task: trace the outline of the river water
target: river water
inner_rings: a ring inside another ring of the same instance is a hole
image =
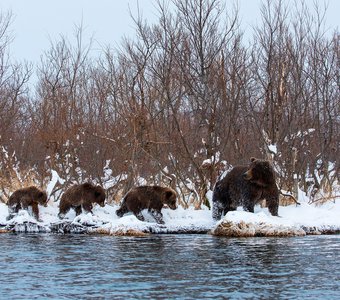
[[[0,299],[310,299],[340,299],[340,235],[328,236],[312,236],[293,238],[224,238],[207,235],[153,235],[145,237],[119,237],[99,235],[15,234],[1,234],[0,239]]]

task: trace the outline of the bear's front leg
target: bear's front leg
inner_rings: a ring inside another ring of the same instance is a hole
[[[39,217],[39,211],[38,204],[36,203],[32,203],[32,213],[34,217],[37,221],[42,222],[42,221]]]
[[[138,220],[143,221],[145,221],[145,219],[141,212],[134,212],[134,214]]]
[[[275,188],[267,190],[263,193],[263,198],[266,199],[266,204],[270,213],[274,216],[278,216],[279,198],[279,193],[277,189]]]
[[[18,204],[16,204],[8,206],[8,211],[9,215],[6,218],[7,222],[8,221],[15,217],[20,209],[21,209],[21,206],[19,202]]]
[[[267,197],[266,199],[269,212],[274,216],[278,216],[278,211],[279,201],[278,197]]]
[[[80,215],[82,213],[82,209],[80,204],[79,206],[74,207],[75,213],[76,211],[76,216]]]
[[[212,218],[216,221],[219,221],[221,218],[225,208],[219,201],[214,201],[216,202],[213,202],[212,214]]]
[[[125,216],[123,215],[129,212],[129,210],[127,208],[125,203],[122,203],[121,207],[117,210],[116,211],[116,215],[120,217],[121,217]]]
[[[93,215],[92,209],[93,207],[91,203],[89,203],[85,202],[84,204],[83,202],[82,209],[87,213],[91,213]]]
[[[247,203],[244,203],[243,207],[244,211],[248,211],[249,212],[254,213],[254,203],[250,202],[245,202]]]
[[[149,212],[154,218],[158,224],[165,224],[165,222],[164,222],[162,213],[159,211],[154,209],[150,209]]]
[[[63,198],[62,198],[59,205],[59,211],[58,216],[60,219],[64,219],[66,215],[69,211],[71,209],[71,205],[66,201],[65,202]]]

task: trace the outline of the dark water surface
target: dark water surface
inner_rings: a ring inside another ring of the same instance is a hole
[[[196,299],[340,299],[340,235],[328,236],[312,236],[293,238],[221,238],[208,235],[154,235],[146,237],[126,237],[79,235],[65,235],[1,234],[0,239],[0,299]]]

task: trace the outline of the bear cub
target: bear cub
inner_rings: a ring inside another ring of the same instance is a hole
[[[90,183],[86,183],[82,184],[77,184],[69,188],[62,196],[59,205],[59,212],[58,216],[62,220],[71,208],[75,210],[76,214],[77,215],[81,214],[82,210],[92,213],[93,204],[96,203],[103,207],[105,206],[105,197],[106,199],[105,191],[102,187],[98,185],[96,186]]]
[[[15,191],[10,197],[7,203],[8,207],[9,217],[8,215],[7,220],[11,219],[17,214],[20,209],[28,210],[29,207],[31,207],[33,216],[37,221],[41,221],[39,217],[39,210],[38,205],[47,206],[47,193],[34,186],[29,186],[31,187],[22,188]]]
[[[120,208],[116,212],[117,216],[121,217],[128,212],[132,212],[140,221],[145,221],[144,217],[141,212],[145,209],[151,214],[158,224],[164,224],[163,217],[161,211],[165,203],[170,208],[174,210],[177,208],[176,201],[176,192],[170,188],[158,186],[140,186],[132,189],[125,195],[122,202]]]
[[[212,216],[214,220],[218,220],[229,211],[236,210],[238,206],[242,206],[245,211],[254,212],[254,206],[261,200],[265,199],[270,213],[274,216],[278,216],[279,196],[279,191],[277,187],[275,173],[269,161],[251,158],[249,166],[236,166],[222,179],[216,183],[213,193],[213,205]]]

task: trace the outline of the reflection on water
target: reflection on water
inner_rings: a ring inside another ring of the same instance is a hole
[[[22,235],[2,234],[0,238],[0,299],[131,299],[135,298],[166,299],[295,299],[340,299],[340,236],[314,236],[294,238],[256,238],[236,239],[215,237],[208,235],[154,235],[146,237],[123,237],[80,235]]]

